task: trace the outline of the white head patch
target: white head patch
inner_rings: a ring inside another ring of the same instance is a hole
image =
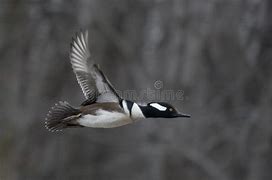
[[[159,110],[160,111],[166,111],[167,109],[167,108],[157,103],[153,103],[149,105]]]

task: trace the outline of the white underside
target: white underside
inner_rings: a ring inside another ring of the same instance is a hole
[[[78,120],[78,123],[83,126],[97,128],[112,128],[122,126],[133,122],[133,121],[130,117],[123,113],[117,112],[111,112],[102,110],[98,110],[96,113],[96,115],[89,115],[91,114],[85,115]]]

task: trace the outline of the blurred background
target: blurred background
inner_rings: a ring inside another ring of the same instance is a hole
[[[34,0],[0,0],[0,114],[0,180],[23,179],[90,179],[141,180],[145,179],[164,180],[178,179],[191,180],[272,180],[272,123],[271,119],[272,91],[272,1],[266,0],[126,0],[81,0],[75,1],[53,0],[42,1]],[[183,99],[173,99],[169,102],[185,113],[192,114],[192,119],[150,119],[126,126],[113,129],[68,129],[59,133],[50,133],[44,127],[44,119],[50,107],[59,100],[66,100],[77,107],[84,99],[71,68],[69,57],[69,46],[72,36],[81,28],[88,29],[92,56],[119,91],[134,90],[140,92],[149,88],[154,90],[154,82],[159,81],[163,82],[162,90],[184,91]]]

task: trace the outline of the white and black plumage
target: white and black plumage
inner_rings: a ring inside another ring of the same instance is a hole
[[[70,127],[82,127],[105,128],[110,128],[122,126],[144,118],[155,117],[169,118],[180,117],[190,117],[189,115],[181,114],[176,111],[174,107],[169,104],[160,102],[153,102],[143,106],[131,101],[123,99],[119,96],[107,78],[99,68],[97,64],[94,64],[92,59],[90,57],[88,42],[88,33],[86,30],[85,32],[81,32],[72,40],[70,54],[70,58],[73,70],[86,99],[78,108],[73,107],[67,102],[63,102],[61,101],[55,104],[47,114],[45,123],[47,128],[51,131],[55,131]]]

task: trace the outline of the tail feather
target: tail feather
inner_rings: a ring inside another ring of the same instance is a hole
[[[54,105],[48,113],[45,119],[45,127],[50,131],[58,131],[71,126],[76,126],[76,124],[72,124],[71,121],[72,121],[79,116],[81,112],[77,109],[71,106],[68,102],[64,101],[60,101]]]

